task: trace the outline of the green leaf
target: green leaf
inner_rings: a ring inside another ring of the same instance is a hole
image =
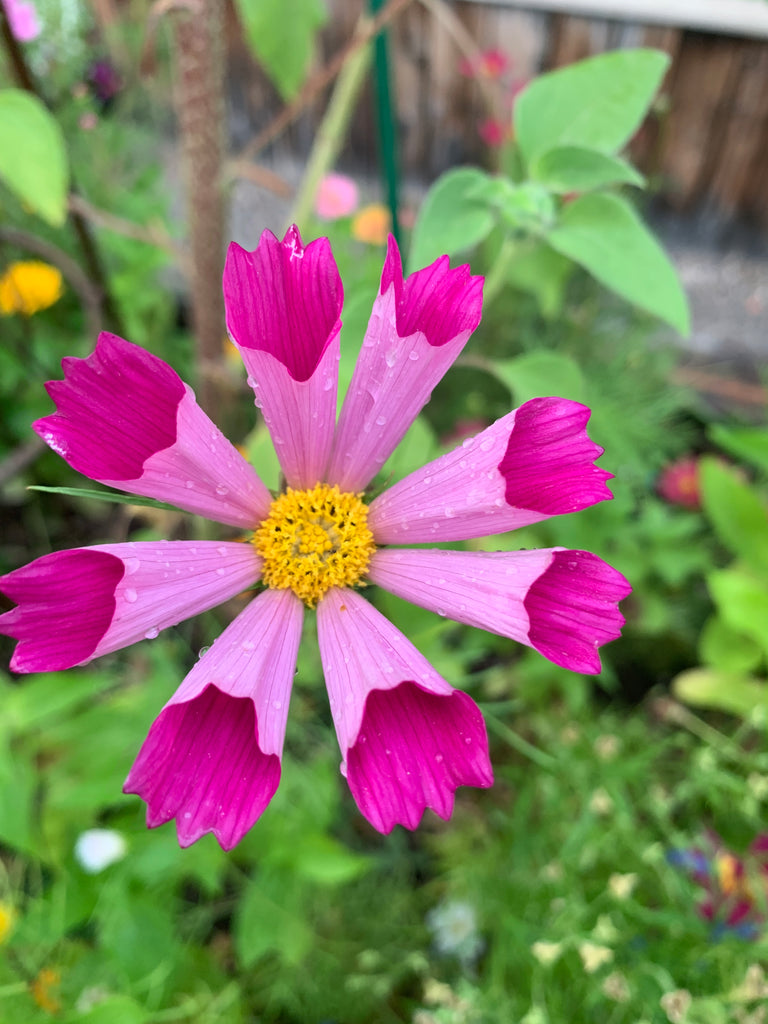
[[[621,158],[577,146],[563,146],[548,151],[532,163],[530,171],[532,179],[544,184],[555,193],[583,192],[616,184],[626,184],[642,187],[646,181],[642,175]]]
[[[236,912],[234,931],[235,948],[242,965],[247,969],[268,953],[275,953],[290,965],[297,965],[310,950],[314,937],[302,911],[301,902],[288,879],[280,874],[262,873],[250,881],[241,898]]]
[[[763,427],[730,427],[723,424],[715,424],[709,428],[709,437],[713,442],[733,455],[749,463],[768,475],[768,431]]]
[[[613,51],[543,75],[533,81],[517,98],[514,110],[515,138],[529,166],[544,153],[561,146],[576,146],[613,154],[623,147],[639,126],[649,107],[669,62],[667,55],[654,50],[638,49]]]
[[[74,1015],[65,1019],[72,1024],[140,1024],[157,1018],[128,996],[118,995],[108,995],[104,1000],[99,1002],[89,1010],[81,1011],[76,1011]]]
[[[437,456],[438,450],[437,440],[433,431],[429,424],[423,416],[418,416],[383,467],[381,473],[388,486],[401,479],[422,466],[428,461]]]
[[[314,882],[325,885],[339,885],[358,877],[371,868],[371,860],[350,850],[326,834],[307,832],[297,846],[293,866],[294,870],[302,877]]]
[[[519,405],[535,397],[543,397],[554,395],[579,401],[583,399],[585,388],[584,380],[578,364],[567,355],[547,350],[541,350],[527,353],[510,360],[499,361],[494,365],[497,375],[513,394],[514,405]]]
[[[507,271],[507,280],[510,285],[534,296],[544,317],[549,319],[554,318],[560,313],[564,301],[566,285],[574,269],[574,263],[544,243],[538,243],[515,254]]]
[[[624,298],[668,323],[685,336],[689,331],[689,313],[687,301],[676,272],[665,253],[628,203],[620,197],[608,194],[588,194],[563,207],[558,225],[550,233],[547,240],[553,248],[581,265],[603,284]]]
[[[715,669],[692,669],[682,673],[673,680],[673,693],[679,700],[696,706],[712,708],[747,717],[757,709],[768,710],[768,685],[756,679]]]
[[[244,29],[245,39],[285,101],[296,96],[307,75],[312,60],[316,33],[327,22],[327,12],[321,0],[236,0],[236,6]]]
[[[39,99],[27,91],[18,89],[0,89],[0,177],[24,204],[52,225],[61,226],[66,218],[66,200],[69,175],[67,157],[63,134],[57,121]]]
[[[114,503],[153,508],[178,512],[183,511],[172,505],[149,498],[124,494],[117,492],[101,491],[85,488],[57,487],[38,485],[28,485],[27,490],[31,490],[52,493],[63,494],[69,496],[103,501],[109,503]]]
[[[707,665],[725,672],[740,674],[751,672],[757,668],[763,659],[763,653],[758,643],[744,634],[742,630],[736,629],[717,615],[712,615],[705,623],[699,638],[699,651],[702,661]]]
[[[768,584],[744,568],[735,567],[710,573],[707,577],[707,584],[719,613],[725,623],[740,634],[749,636],[759,645],[768,656],[768,632],[765,627],[768,622]]]
[[[473,248],[487,237],[494,225],[494,216],[484,193],[494,180],[477,168],[463,167],[446,172],[431,186],[422,204],[413,230],[408,266],[413,270],[426,266],[443,254],[453,255]]]
[[[768,568],[768,515],[764,503],[750,485],[740,478],[737,470],[712,457],[705,457],[700,460],[700,477],[703,509],[721,543],[733,553],[748,562]]]

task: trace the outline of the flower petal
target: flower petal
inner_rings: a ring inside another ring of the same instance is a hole
[[[590,440],[585,429],[591,410],[577,402],[556,398],[534,398],[461,445],[423,467],[378,496],[370,506],[368,522],[377,544],[391,544],[456,541],[505,532],[560,514],[575,512],[612,496],[604,482],[612,476],[593,462],[604,450]]]
[[[379,832],[388,833],[397,823],[416,828],[427,806],[446,820],[452,812],[455,790],[459,785],[491,786],[492,780],[486,732],[480,711],[468,695],[453,689],[415,648],[386,618],[353,590],[332,589],[319,604],[317,609],[320,650],[334,721],[343,759],[342,769],[360,811]]]
[[[371,481],[402,438],[436,386],[461,351],[481,318],[483,278],[472,276],[467,265],[451,269],[447,255],[403,281],[401,259],[395,240],[390,236],[380,287],[352,379],[341,412],[327,480],[347,491],[359,492]]]
[[[102,332],[95,351],[86,359],[65,358],[62,363],[66,379],[48,383],[47,389],[57,406],[57,412],[41,419],[33,425],[38,434],[77,471],[101,483],[172,504],[223,523],[248,528],[265,515],[271,502],[269,491],[244,459],[198,406],[193,393],[169,365],[151,353],[116,336]]]
[[[119,558],[91,549],[74,549],[44,556],[0,578],[0,589],[18,606],[0,616],[0,633],[13,637],[18,643],[10,663],[10,670],[21,673],[62,670],[89,660],[108,629],[116,608],[115,591],[123,576],[124,566]]]
[[[256,583],[262,563],[251,545],[238,543],[161,541],[104,545],[49,554],[0,578],[0,589],[18,605],[0,617],[0,631],[19,640],[10,668],[17,672],[59,671],[124,647],[215,606]]]
[[[187,846],[211,831],[225,850],[233,848],[261,815],[277,789],[289,702],[303,619],[303,606],[290,591],[267,590],[248,605],[198,662],[154,722],[124,785],[124,792],[138,794],[147,804],[147,826],[155,827],[175,818],[180,845]]]
[[[249,253],[234,242],[229,247],[224,274],[224,290],[228,330],[245,363],[257,406],[261,408],[288,484],[297,488],[312,487],[324,478],[334,431],[338,375],[340,316],[343,300],[342,283],[327,239],[318,239],[303,247],[298,229],[294,225],[280,243],[269,230],[263,233],[257,249]]]
[[[622,575],[598,557],[586,552],[558,548],[527,551],[488,553],[414,549],[380,549],[373,555],[368,574],[371,581],[400,597],[452,619],[516,640],[533,648],[557,664],[577,672],[594,673],[601,671],[597,647],[617,637],[624,621],[616,606],[632,589]]]

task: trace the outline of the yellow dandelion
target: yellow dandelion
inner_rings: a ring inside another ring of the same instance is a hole
[[[18,313],[30,316],[55,304],[63,293],[63,282],[61,273],[57,268],[40,261],[20,261],[10,264],[0,279],[0,314],[7,315]]]
[[[382,246],[386,244],[388,235],[391,229],[391,220],[390,213],[387,207],[380,203],[373,203],[361,208],[353,218],[350,229],[353,239],[368,244]]]

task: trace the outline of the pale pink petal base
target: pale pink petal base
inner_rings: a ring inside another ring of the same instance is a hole
[[[591,441],[584,430],[591,411],[579,403],[557,398],[533,399],[445,455],[424,466],[378,496],[370,506],[368,522],[378,545],[459,541],[514,530],[555,515],[574,512],[613,496],[604,482],[612,475],[593,464],[603,449]]]
[[[387,833],[398,823],[414,829],[428,806],[444,818],[451,814],[455,789],[460,785],[491,786],[492,778],[485,727],[479,710],[469,696],[454,690],[404,636],[360,595],[351,590],[330,590],[318,606],[318,632],[321,655],[335,725],[343,759],[342,769],[361,812],[379,831]]]
[[[558,548],[511,552],[469,552],[415,549],[379,549],[370,561],[369,580],[404,599],[459,622],[492,632],[532,647],[557,664],[577,672],[596,673],[601,669],[597,647],[617,637],[624,621],[616,605],[631,589],[622,575],[598,557],[585,552]]]
[[[403,281],[400,257],[395,240],[390,237],[379,291],[340,416],[328,480],[344,490],[358,492],[368,484],[389,457],[431,395],[432,390],[458,356],[481,318],[483,278],[471,276],[468,265],[451,269],[447,255]]]
[[[224,632],[199,661],[155,721],[125,783],[124,792],[138,794],[147,804],[147,825],[152,828],[175,818],[180,844],[186,847],[206,833],[212,831],[224,849],[231,849],[253,825],[269,803],[279,783],[281,759],[289,701],[303,619],[303,606],[290,591],[268,590],[253,601]]]
[[[115,611],[109,626],[92,654],[94,658],[130,645],[144,638],[152,639],[168,627],[215,607],[254,586],[260,575],[262,561],[250,543],[203,541],[160,541],[102,545],[92,548],[121,559],[125,573],[115,589]]]
[[[288,485],[297,489],[311,488],[324,480],[335,427],[340,342],[338,332],[328,345],[312,376],[305,380],[295,380],[286,366],[268,352],[244,348],[240,352],[248,373],[248,379],[254,391],[256,407],[260,408]]]

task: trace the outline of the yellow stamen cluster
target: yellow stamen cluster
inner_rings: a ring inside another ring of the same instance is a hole
[[[319,484],[310,490],[294,490],[290,488],[273,501],[268,515],[261,523],[253,538],[254,547],[263,560],[262,579],[267,586],[277,589],[290,589],[309,607],[314,607],[331,587],[357,586],[366,571],[375,548],[372,534],[367,525],[367,507],[358,494],[343,492],[336,486]]]

